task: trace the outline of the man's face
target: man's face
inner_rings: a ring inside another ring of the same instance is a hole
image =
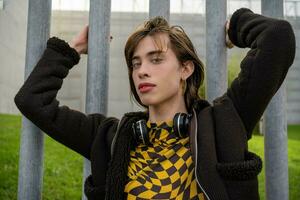
[[[137,93],[142,103],[147,106],[156,106],[176,100],[178,98],[182,98],[182,93],[180,85],[181,75],[181,66],[174,52],[170,47],[169,40],[169,36],[163,33],[159,33],[154,36],[159,38],[162,48],[158,48],[154,40],[153,36],[147,36],[140,41],[135,50],[132,61],[132,67],[133,69],[132,76]]]

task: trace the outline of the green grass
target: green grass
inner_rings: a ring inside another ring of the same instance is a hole
[[[58,143],[51,138],[45,135],[44,170],[43,190],[42,199],[48,200],[75,199],[81,199],[81,189],[83,161],[82,157]],[[0,114],[0,189],[0,200],[13,199],[17,199],[17,189],[19,152],[21,125],[21,117],[12,115]]]
[[[299,192],[300,184],[300,147],[299,149],[300,143],[300,125],[289,125],[288,128],[288,160],[289,182],[289,199],[294,200],[298,200],[300,197],[300,190]],[[254,152],[258,154],[263,160],[264,158],[264,137],[256,133],[249,142],[249,149]],[[263,164],[263,169],[258,178],[259,178],[259,191],[261,198],[261,199],[265,199],[265,190],[264,186],[265,186],[264,176],[265,176],[264,170],[264,166]]]
[[[43,193],[43,199],[49,200],[62,199],[81,199],[82,168],[82,158],[74,152],[59,144],[47,136],[45,136],[44,172]],[[0,195],[0,199],[17,199],[17,194],[18,165],[21,125],[21,117],[13,115],[0,114]],[[300,125],[289,125],[288,130],[289,176],[290,198],[292,200],[300,199],[300,156]],[[255,134],[249,143],[249,149],[264,157],[263,148],[263,137]],[[260,191],[261,199],[264,199],[264,171],[259,176]]]

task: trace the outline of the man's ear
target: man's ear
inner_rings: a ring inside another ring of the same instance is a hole
[[[193,61],[189,60],[187,61],[185,61],[182,65],[182,77],[185,81],[188,77],[190,77],[194,71],[194,65]]]

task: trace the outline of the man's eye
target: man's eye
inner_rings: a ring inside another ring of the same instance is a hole
[[[139,67],[140,65],[140,63],[133,63],[132,66],[133,69],[135,69]]]
[[[151,60],[153,61],[152,62],[155,64],[159,63],[164,59],[159,58],[155,58]]]

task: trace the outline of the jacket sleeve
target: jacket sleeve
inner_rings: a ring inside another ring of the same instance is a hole
[[[295,37],[291,26],[288,21],[266,17],[261,15],[255,14],[250,10],[246,8],[242,8],[233,13],[230,22],[230,26],[228,31],[228,35],[233,44],[244,49],[246,47],[251,48],[240,64],[241,71],[232,83],[227,92],[228,96],[232,99],[233,103],[243,122],[247,132],[248,140],[251,136],[251,134],[255,125],[259,120],[271,99],[280,87],[289,69],[293,62],[295,54]]]
[[[99,124],[105,121],[111,124],[115,123],[116,119],[112,118],[108,118],[101,114],[91,114],[87,115],[78,111],[71,109],[64,105],[59,107],[59,102],[56,98],[58,90],[62,87],[63,80],[67,75],[70,69],[79,62],[79,54],[64,41],[54,37],[48,40],[46,48],[42,56],[14,98],[15,104],[23,115],[43,131],[56,140],[77,152],[90,160],[90,151],[94,137],[96,135]]]

